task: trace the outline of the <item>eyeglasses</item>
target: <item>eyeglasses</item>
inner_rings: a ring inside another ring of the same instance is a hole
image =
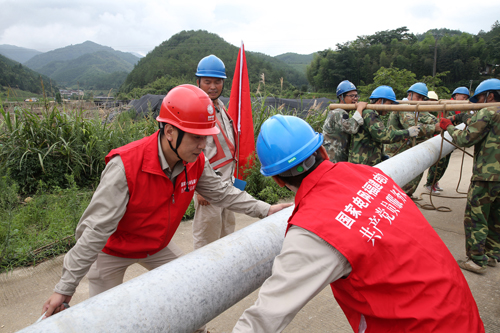
[[[357,94],[353,94],[349,95],[345,95],[345,97],[347,97],[355,99],[359,98],[359,95]]]

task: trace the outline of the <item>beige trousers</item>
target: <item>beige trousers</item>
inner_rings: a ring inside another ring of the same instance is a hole
[[[193,234],[194,248],[195,250],[234,232],[235,228],[235,213],[225,208],[221,208],[211,205],[203,206],[198,203],[197,196],[195,193],[194,199],[195,213],[193,221]]]
[[[154,269],[162,265],[174,260],[183,255],[183,252],[172,240],[168,246],[153,255],[144,258],[136,259],[125,258],[109,255],[103,252],[99,252],[97,259],[91,267],[88,273],[89,287],[89,296],[92,297],[96,295],[121,284],[126,270],[132,264],[137,263],[149,270]],[[195,331],[195,333],[202,333],[206,332],[206,326]]]

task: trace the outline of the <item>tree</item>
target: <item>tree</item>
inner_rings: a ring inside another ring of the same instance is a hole
[[[452,96],[449,96],[450,90],[446,87],[441,85],[442,81],[441,77],[442,78],[446,77],[446,76],[451,72],[447,71],[446,72],[438,73],[437,72],[435,76],[425,76],[421,78],[420,82],[424,82],[427,86],[429,91],[435,91],[441,99],[448,98]]]
[[[406,91],[413,83],[417,82],[415,78],[416,76],[415,74],[405,69],[389,68],[381,67],[374,75],[373,83],[365,86],[358,87],[358,90],[364,95],[370,95],[373,90],[377,87],[383,85],[387,85],[392,87],[397,97],[397,98],[401,98],[406,97]]]

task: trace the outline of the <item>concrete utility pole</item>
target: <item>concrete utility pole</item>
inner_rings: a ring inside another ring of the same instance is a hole
[[[436,73],[437,57],[437,50],[438,40],[435,36],[434,54],[433,69],[433,77],[435,77]]]
[[[443,36],[442,34],[435,34],[433,35],[435,39],[434,52],[433,70],[433,76],[434,78],[436,74],[437,60],[437,50],[438,42],[439,38]]]

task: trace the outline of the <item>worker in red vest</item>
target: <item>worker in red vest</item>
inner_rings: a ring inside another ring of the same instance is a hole
[[[235,155],[236,151],[235,145],[236,131],[235,124],[227,112],[223,103],[219,98],[222,93],[226,76],[224,62],[214,55],[209,55],[201,60],[198,65],[196,73],[198,87],[208,94],[215,106],[216,126],[219,130],[219,134],[207,136],[207,143],[203,151],[212,167],[222,180],[231,184],[235,181],[234,174],[236,163]],[[195,213],[193,221],[193,231],[194,249],[197,249],[231,233],[235,231],[235,216],[234,212],[226,208],[218,207],[210,204],[199,192],[194,197]]]
[[[150,270],[176,259],[183,254],[180,248],[171,240],[196,191],[208,199],[213,205],[224,207],[256,217],[264,217],[290,205],[288,204],[271,206],[220,180],[206,159],[202,151],[206,144],[207,136],[218,134],[212,102],[205,92],[193,85],[181,85],[171,90],[164,99],[157,120],[161,129],[152,135],[113,150],[106,156],[106,167],[102,174],[100,183],[80,221],[75,232],[76,244],[65,256],[62,276],[52,295],[42,307],[47,317],[64,309],[63,302],[69,303],[81,279],[88,273],[90,297],[96,295],[122,283],[125,270],[135,262]]]
[[[449,332],[458,333],[485,332],[476,304],[465,279],[449,250],[412,201],[396,183],[379,169],[369,166],[344,162],[334,163],[328,161],[328,154],[322,145],[323,137],[312,129],[309,124],[297,117],[277,115],[267,120],[261,128],[256,147],[263,175],[272,177],[276,183],[295,192],[295,208],[288,221],[288,228],[281,252],[274,260],[272,276],[262,284],[257,302],[244,312],[232,332],[280,332],[288,325],[303,306],[327,286],[331,285],[335,298],[345,314],[354,332]]]

